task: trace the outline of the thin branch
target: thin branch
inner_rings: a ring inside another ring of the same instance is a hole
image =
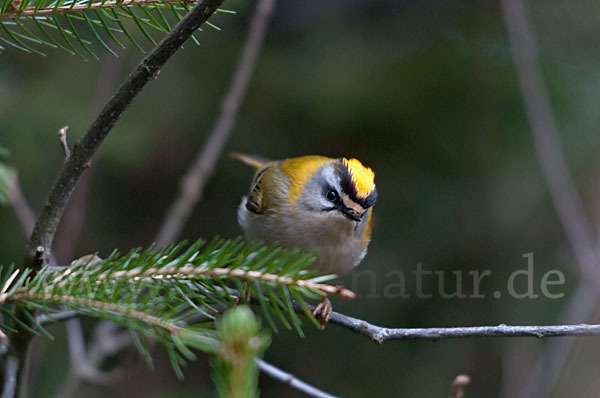
[[[4,372],[3,391],[2,398],[11,398],[15,396],[17,391],[18,383],[18,374],[20,370],[21,366],[21,358],[15,355],[9,354],[5,360]]]
[[[7,352],[3,354],[2,369],[3,373],[2,378],[2,398],[13,398],[19,396],[20,392],[25,392],[27,387],[26,380],[26,366],[25,361],[27,356],[28,338],[22,335],[18,335],[5,343],[6,335],[2,334],[2,350]]]
[[[216,10],[224,0],[202,0],[189,12],[182,19],[138,65],[116,92],[103,109],[85,134],[75,143],[71,156],[63,165],[38,218],[28,245],[29,265],[33,265],[35,269],[40,269],[32,261],[36,247],[40,246],[44,247],[47,261],[49,257],[55,233],[65,207],[80,176],[89,165],[93,156],[120,116],[149,81],[157,77],[160,69],[181,46]]]
[[[9,182],[8,187],[8,197],[12,208],[26,236],[29,236],[32,232],[35,222],[35,216],[21,189],[17,173],[16,172]],[[54,267],[57,262],[55,257],[51,254],[50,259],[50,265]],[[37,249],[35,253],[38,253]]]
[[[313,386],[299,379],[295,376],[278,368],[262,359],[256,358],[255,361],[260,370],[267,375],[287,385],[312,397],[319,398],[336,398],[336,397]]]
[[[68,337],[67,340],[69,351],[69,359],[72,366],[76,364],[78,365],[78,373],[93,373],[97,370],[90,367],[80,359],[85,358],[85,340],[81,323],[79,319],[73,318],[66,322],[65,323],[65,330]]]
[[[59,130],[58,135],[59,140],[62,148],[65,155],[65,161],[69,159],[70,155],[70,150],[67,141],[67,137],[66,133],[68,128],[68,126],[64,126]]]
[[[74,310],[66,310],[60,312],[48,314],[40,314],[36,317],[36,321],[42,326],[46,324],[62,322],[77,318],[80,314]]]
[[[250,80],[256,64],[257,59],[263,44],[269,22],[275,7],[275,0],[261,0],[256,7],[242,52],[229,88],[221,105],[221,112],[202,149],[182,179],[181,190],[179,194],[166,212],[162,225],[155,239],[158,246],[163,246],[175,240],[188,220],[194,208],[201,199],[205,185],[213,173],[217,162],[231,133]]]
[[[536,54],[535,38],[529,26],[523,0],[501,0],[505,24],[509,35],[514,63],[527,117],[531,128],[538,160],[556,210],[576,260],[582,279],[572,300],[577,300],[578,306],[573,301],[566,309],[576,308],[576,312],[566,314],[574,322],[582,322],[588,319],[590,304],[579,305],[582,297],[595,303],[599,298],[600,276],[598,265],[598,256],[590,226],[584,214],[582,205],[568,171],[560,143],[557,126],[543,80],[543,75]],[[554,345],[549,346],[539,360],[524,391],[525,396],[532,396],[534,390],[540,393],[541,379],[546,378],[545,392],[549,393],[559,376],[574,343],[570,340],[561,340]]]
[[[497,326],[483,326],[436,328],[391,328],[376,326],[363,320],[332,311],[327,324],[339,326],[369,338],[375,342],[380,344],[388,340],[412,340],[416,339],[427,340],[437,340],[455,338],[484,337],[538,337],[536,338],[567,336],[591,336],[600,335],[600,324],[549,325],[537,326],[517,326],[501,324]],[[296,313],[306,316],[306,312],[299,303],[293,302],[293,308]],[[227,288],[228,294],[239,295],[238,290],[231,288]],[[250,297],[250,303],[256,305],[261,303],[254,297]],[[308,311],[314,311],[316,306],[307,304]]]
[[[76,392],[80,383],[80,378],[100,385],[106,385],[109,381],[114,380],[113,373],[102,371],[97,364],[92,365],[88,359],[89,355],[86,353],[83,329],[79,319],[71,319],[64,324],[67,332],[70,358],[70,370],[56,396],[65,397],[72,397]],[[117,328],[115,324],[110,324],[113,329]]]
[[[8,196],[11,206],[27,237],[32,233],[35,222],[35,216],[23,194],[19,182],[17,173],[15,173],[8,184]]]
[[[78,378],[80,377],[96,384],[106,384],[113,378],[110,373],[102,371],[96,363],[93,367],[87,359],[83,330],[80,322],[76,323],[72,322],[66,322],[65,326],[69,335],[68,344],[69,342],[70,360]],[[119,330],[117,325],[111,324],[111,330]],[[129,332],[127,332],[128,342],[130,342],[129,336]],[[114,338],[112,332],[109,337]],[[64,384],[70,384],[67,380]],[[60,394],[60,396],[64,396],[67,394]]]
[[[600,324],[553,325],[541,326],[516,326],[508,325],[461,327],[439,328],[390,328],[375,326],[363,320],[332,312],[328,323],[340,326],[367,337],[378,343],[390,340],[411,340],[415,339],[436,340],[455,338],[484,337],[535,337],[539,338],[565,336],[585,336],[600,335]]]
[[[73,371],[69,372],[64,382],[56,396],[67,398],[75,396],[79,387],[83,380],[98,384],[106,384],[123,374],[118,370],[103,371],[99,369],[104,362],[105,359],[121,351],[131,344],[131,338],[128,330],[122,331],[116,324],[106,321],[98,324],[94,329],[94,336],[90,345],[84,358],[78,358],[76,362],[72,364]]]
[[[527,118],[531,129],[538,161],[550,193],[555,208],[565,232],[582,276],[591,280],[600,288],[600,271],[590,226],[585,216],[581,202],[569,173],[561,146],[557,126],[543,80],[541,68],[537,62],[535,40],[529,28],[524,6],[523,0],[501,0],[505,24],[509,35],[515,67]]]

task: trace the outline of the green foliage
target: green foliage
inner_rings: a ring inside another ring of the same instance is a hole
[[[213,363],[213,376],[218,396],[224,398],[254,398],[259,396],[258,389],[258,369],[255,362],[255,358],[261,358],[270,341],[269,337],[262,330],[259,320],[247,306],[239,306],[228,310],[217,323],[217,331],[220,342],[219,349],[215,352],[216,357]]]
[[[209,244],[199,241],[185,248],[185,243],[161,248],[135,249],[123,256],[114,251],[105,261],[91,255],[76,261],[66,268],[53,269],[46,267],[33,276],[28,269],[21,272],[11,267],[0,269],[0,312],[3,316],[0,327],[7,334],[14,333],[17,325],[34,333],[48,333],[30,314],[28,324],[16,312],[27,314],[35,309],[47,313],[56,311],[58,306],[75,310],[85,315],[108,320],[127,327],[133,333],[139,349],[151,365],[151,360],[145,348],[145,340],[149,337],[157,340],[166,347],[176,372],[181,375],[180,366],[194,357],[189,347],[214,353],[217,340],[213,321],[224,309],[250,297],[257,301],[270,326],[277,331],[273,318],[278,317],[287,328],[294,327],[302,335],[301,322],[295,311],[292,297],[298,301],[316,325],[319,325],[306,307],[304,297],[317,298],[324,294],[317,284],[329,277],[314,277],[304,268],[314,260],[312,255],[283,250],[274,245],[266,246],[260,243],[246,243],[242,239],[226,240],[215,238]]]
[[[88,56],[99,59],[92,47],[93,43],[99,44],[103,49],[115,55],[114,45],[125,48],[121,41],[124,37],[143,52],[143,47],[136,38],[140,34],[154,46],[159,34],[167,33],[186,13],[194,5],[182,0],[101,0],[97,1],[89,0],[76,1],[72,0],[0,0],[0,41],[23,51],[44,55],[40,48],[44,46],[63,49],[72,55],[76,54],[84,59]],[[227,10],[216,10],[221,13],[232,13]],[[215,25],[207,22],[208,26],[218,29]]]

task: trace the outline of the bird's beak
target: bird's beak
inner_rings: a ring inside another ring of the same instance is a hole
[[[340,203],[339,210],[349,219],[353,221],[359,222],[362,218],[366,211],[362,206],[352,200],[344,194],[342,197],[342,203]]]
[[[361,221],[364,215],[367,211],[367,210],[362,208],[361,206],[357,204],[352,202],[349,206],[342,206],[341,211],[348,219],[358,222]]]
[[[361,221],[362,217],[365,213],[363,211],[362,213],[350,208],[344,208],[343,207],[342,212],[345,216],[351,220],[358,222]]]

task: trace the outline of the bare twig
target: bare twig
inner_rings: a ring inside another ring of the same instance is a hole
[[[84,135],[74,145],[71,157],[64,163],[38,218],[28,245],[29,264],[38,269],[37,265],[32,265],[35,248],[39,246],[44,247],[47,261],[50,255],[52,243],[58,225],[65,207],[80,176],[88,166],[93,156],[120,116],[136,96],[145,86],[148,82],[155,78],[160,69],[181,46],[215,11],[224,0],[203,0],[198,3],[160,42],[139,64],[119,88]]]
[[[89,365],[85,360],[86,351],[85,348],[85,341],[81,323],[79,320],[74,318],[66,322],[65,325],[66,332],[68,336],[67,342],[69,347],[70,361],[73,367],[76,367],[76,371],[78,375],[86,375],[99,384],[104,380],[99,370]]]
[[[558,131],[536,56],[535,40],[529,28],[522,0],[501,0],[506,28],[510,39],[514,63],[526,113],[534,140],[537,158],[556,210],[574,255],[581,274],[600,287],[600,272],[590,226],[584,214],[583,207],[568,171],[559,139]]]
[[[306,394],[312,397],[321,398],[336,398],[336,396],[332,395],[317,388],[299,379],[293,375],[278,368],[262,359],[256,358],[255,361],[260,370],[267,375],[275,379],[288,385],[293,388]]]
[[[61,397],[68,398],[75,396],[82,380],[98,384],[107,384],[123,374],[117,370],[103,371],[98,369],[107,358],[121,351],[132,343],[129,331],[120,329],[116,324],[109,322],[100,322],[94,329],[94,336],[85,356],[86,357],[76,359],[75,366],[82,365],[81,367],[75,367],[73,372],[69,372],[57,395]]]
[[[35,222],[35,216],[22,192],[19,182],[17,173],[16,173],[9,182],[8,189],[8,195],[11,206],[26,236],[30,235],[33,229]],[[50,265],[54,267],[57,263],[55,257],[51,255],[50,260]]]
[[[64,126],[59,130],[58,135],[58,136],[60,143],[65,155],[65,160],[66,162],[69,158],[71,153],[67,142],[66,131],[67,133],[68,126]]]
[[[367,337],[378,343],[390,340],[409,340],[416,339],[437,340],[453,338],[486,337],[534,337],[538,338],[564,336],[583,336],[600,335],[600,325],[594,324],[531,326],[515,326],[502,324],[495,326],[454,327],[444,328],[386,328],[373,325],[363,320],[332,312],[328,323],[340,326]]]
[[[471,378],[467,375],[461,374],[456,377],[451,385],[450,398],[464,398],[465,394],[465,389],[471,383]]]
[[[26,374],[27,368],[24,362],[27,355],[28,338],[22,334],[15,336],[13,335],[9,341],[2,332],[1,345],[3,357],[2,364],[2,398],[13,398],[19,395],[20,392],[25,392],[27,388],[26,381]]]
[[[582,322],[589,318],[589,303],[580,306],[582,296],[591,303],[597,302],[600,283],[600,271],[598,267],[598,253],[595,247],[592,233],[568,170],[561,147],[557,127],[543,80],[543,76],[536,56],[535,39],[529,27],[523,0],[501,0],[504,19],[511,43],[514,63],[527,117],[532,131],[537,157],[556,210],[576,260],[582,279],[572,299],[576,300],[565,308],[570,309],[576,308],[576,312],[570,312],[566,315],[574,322]],[[547,379],[545,392],[548,393],[562,372],[563,367],[574,343],[570,340],[560,340],[554,345],[549,346],[539,360],[524,390],[524,396],[535,396],[534,392],[540,393],[541,379]]]
[[[2,398],[11,398],[15,396],[17,391],[18,383],[18,374],[20,370],[21,366],[21,357],[11,354],[6,357],[4,365],[4,372],[3,391]]]
[[[12,208],[24,231],[26,236],[30,235],[33,229],[35,222],[35,216],[23,194],[20,186],[17,173],[16,172],[9,182],[8,187],[8,197]]]
[[[36,321],[42,326],[46,324],[66,321],[79,317],[79,312],[72,310],[65,310],[60,312],[49,314],[40,314],[36,317]]]
[[[331,312],[328,323],[339,326],[369,338],[375,342],[380,344],[388,340],[412,340],[416,339],[427,340],[437,340],[455,338],[486,337],[533,337],[542,338],[547,337],[600,335],[600,324],[547,325],[541,326],[517,326],[501,324],[497,326],[483,326],[436,328],[390,328],[373,325],[361,319],[355,318],[336,312]],[[306,312],[299,303],[293,301],[293,308],[296,313],[306,316]],[[227,288],[227,292],[234,296],[240,295],[238,291],[232,288]],[[250,303],[256,305],[261,303],[254,297],[250,297]],[[314,311],[316,306],[309,304],[305,304],[309,311]]]
[[[573,336],[591,336],[600,335],[600,324],[543,325],[531,326],[522,326],[501,324],[496,326],[482,326],[435,328],[390,328],[374,325],[364,320],[352,317],[332,311],[327,324],[339,326],[369,338],[379,344],[389,340],[438,340],[456,338],[487,337],[535,337],[540,339],[546,337]],[[299,315],[306,316],[306,311],[300,303],[292,300],[292,308]],[[233,297],[238,297],[240,293],[237,289],[216,287],[217,291],[225,291]],[[253,305],[260,305],[260,301],[255,297],[249,297],[249,303]],[[315,310],[316,306],[306,303],[306,307],[311,312]],[[271,301],[267,298],[263,298],[267,302]]]
[[[181,190],[167,211],[160,229],[155,239],[158,246],[163,246],[174,241],[187,221],[193,209],[201,199],[205,184],[213,173],[215,166],[232,131],[241,104],[244,97],[265,37],[270,18],[273,13],[275,5],[275,0],[261,0],[255,10],[244,46],[228,91],[223,100],[219,116],[208,137],[207,141],[186,173],[181,182]]]
[[[106,384],[113,378],[112,375],[99,369],[98,364],[91,364],[87,359],[83,332],[81,323],[67,322],[65,325],[69,334],[69,341],[70,359],[76,370],[76,375],[88,381],[98,384]],[[111,327],[107,329],[107,325],[103,325],[107,332],[118,331],[118,326],[111,323]],[[115,337],[113,333],[102,333],[102,345],[108,335],[112,341]],[[111,355],[114,354],[113,350],[109,350]],[[68,377],[65,384],[69,384]]]

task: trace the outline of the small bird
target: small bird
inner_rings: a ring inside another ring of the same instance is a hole
[[[247,240],[262,240],[269,243],[278,242],[284,247],[316,253],[316,261],[309,267],[320,275],[331,274],[341,275],[349,272],[360,263],[366,254],[371,235],[372,208],[377,198],[373,171],[356,159],[339,158],[335,159],[321,156],[306,156],[281,160],[271,161],[256,156],[233,153],[233,157],[256,169],[248,195],[244,196],[238,209],[238,221]],[[331,311],[331,304],[326,299],[314,312],[320,312],[322,321],[326,321]]]

